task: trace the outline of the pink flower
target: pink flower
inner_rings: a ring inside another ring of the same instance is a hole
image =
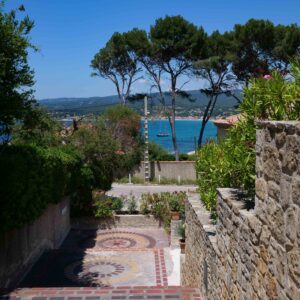
[[[272,77],[272,75],[268,74],[267,74],[262,77],[266,79],[271,79]]]

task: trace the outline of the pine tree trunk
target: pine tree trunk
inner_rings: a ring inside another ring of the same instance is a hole
[[[198,148],[201,148],[203,141],[204,131],[207,124],[214,110],[218,97],[218,95],[215,95],[211,96],[208,104],[206,108],[203,116],[202,121],[200,132],[198,140]]]
[[[174,91],[172,94],[172,113],[170,117],[169,115],[169,120],[171,128],[172,136],[172,141],[174,150],[175,158],[176,161],[179,161],[179,152],[177,142],[176,131],[175,124],[176,114],[176,110],[175,112],[176,106],[175,104],[176,98],[175,99],[176,96]],[[175,89],[174,90],[175,92]]]
[[[201,127],[199,136],[198,141],[198,148],[201,148],[203,142],[203,138],[204,132],[206,125],[207,121],[205,121],[206,117],[204,118],[203,116]]]

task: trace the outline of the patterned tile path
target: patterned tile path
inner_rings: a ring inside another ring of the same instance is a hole
[[[111,250],[135,249],[156,248],[165,248],[169,246],[168,236],[165,234],[164,230],[158,229],[143,229],[143,230],[128,228],[123,228],[118,230],[114,229],[110,230],[77,230],[73,229],[63,244],[61,248],[64,249],[88,249]]]
[[[86,300],[135,299],[200,299],[197,289],[179,287],[179,274],[174,263],[174,253],[170,250],[168,237],[163,229],[151,229],[123,228],[122,229],[98,230],[72,230],[59,250],[46,251],[20,284],[19,288],[7,294],[0,299],[21,300]],[[169,282],[177,286],[168,286]],[[178,255],[175,260],[179,259]]]
[[[137,286],[133,287],[127,286],[121,286],[116,288],[43,288],[21,289],[15,291],[8,295],[1,298],[0,299],[21,300],[21,299],[32,300],[121,300],[134,299],[138,300],[143,299],[161,299],[176,300],[180,299],[187,300],[201,300],[198,289],[181,287],[179,286],[159,287],[155,286],[151,287],[147,286]]]
[[[147,230],[132,229],[131,228],[119,230],[72,230],[68,237],[59,250],[52,250],[45,253],[21,283],[20,287],[110,287],[121,286],[145,285],[153,286],[155,285],[168,286],[168,275],[172,273],[173,263],[168,250],[169,240],[163,229]]]

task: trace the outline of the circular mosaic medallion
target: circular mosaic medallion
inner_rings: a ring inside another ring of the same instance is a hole
[[[126,263],[121,262],[116,258],[112,258],[106,259],[102,257],[95,256],[86,258],[82,261],[76,261],[67,266],[64,271],[65,276],[70,280],[79,284],[80,285],[97,286],[104,287],[132,278],[139,269],[138,265],[134,262],[130,261],[124,262]]]
[[[155,247],[156,243],[155,239],[149,236],[143,234],[131,232],[121,231],[110,231],[108,232],[102,232],[98,233],[96,237],[94,236],[90,236],[83,239],[78,243],[79,247],[84,249],[89,248],[119,249],[142,248],[151,248]]]
[[[101,248],[131,248],[135,246],[136,245],[136,241],[130,238],[123,237],[117,238],[119,237],[110,237],[112,238],[103,239],[97,242],[97,246]]]

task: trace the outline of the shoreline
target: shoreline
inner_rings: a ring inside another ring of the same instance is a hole
[[[190,117],[176,117],[175,121],[202,121],[202,118]],[[148,121],[168,121],[168,118],[155,118],[151,117],[153,118],[148,118]],[[219,119],[221,118],[212,117],[208,120],[210,121],[214,121],[218,119]],[[142,117],[141,116],[141,120],[143,120],[146,118]]]

